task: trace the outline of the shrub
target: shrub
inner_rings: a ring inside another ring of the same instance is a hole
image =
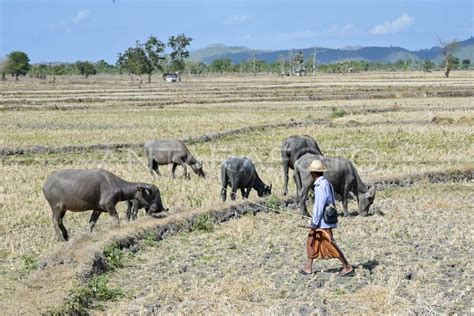
[[[280,205],[280,201],[278,197],[276,195],[272,194],[265,200],[265,206],[273,210],[278,210]]]
[[[215,219],[210,216],[208,215],[210,214],[201,214],[199,215],[198,215],[195,221],[192,226],[192,230],[194,230],[204,232],[212,232],[214,231]]]
[[[347,113],[346,111],[333,107],[332,109],[331,118],[337,118],[345,116]]]
[[[123,251],[121,250],[116,242],[113,242],[112,244],[107,247],[104,251],[104,256],[106,257],[107,263],[111,271],[113,271],[119,268],[123,267]]]
[[[95,276],[88,282],[85,285],[74,288],[69,294],[68,300],[63,311],[57,312],[60,315],[64,314],[69,315],[84,315],[88,314],[87,309],[91,307],[100,307],[100,302],[103,302],[116,299],[124,295],[123,294],[122,290],[117,288],[110,288],[108,284],[108,275],[98,275],[100,276]]]
[[[35,259],[32,255],[26,254],[28,255],[24,255],[21,257],[23,262],[23,267],[24,271],[29,272],[33,270],[37,269],[38,265],[36,258]]]

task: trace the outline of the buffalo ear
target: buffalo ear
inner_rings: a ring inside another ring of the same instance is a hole
[[[145,192],[148,194],[151,194],[151,186],[147,184],[142,184],[144,185],[138,185],[137,188],[138,191]]]

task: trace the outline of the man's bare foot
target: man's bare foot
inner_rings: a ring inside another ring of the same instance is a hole
[[[344,267],[343,268],[338,274],[341,276],[344,276],[351,275],[353,272],[354,271],[351,265],[349,265]]]

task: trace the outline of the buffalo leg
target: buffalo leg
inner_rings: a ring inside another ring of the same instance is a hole
[[[284,185],[282,193],[282,195],[286,196],[288,192],[288,181],[289,175],[288,177],[289,169],[289,165],[287,160],[285,159],[284,158],[283,165],[284,181]]]
[[[227,193],[227,186],[224,187],[224,185],[221,189],[221,198],[224,203],[226,201]]]
[[[245,199],[247,198],[245,188],[242,188],[240,189],[242,198]]]
[[[309,215],[311,218],[312,214],[310,214],[306,206],[306,202],[308,197],[309,189],[311,187],[307,186],[309,187],[303,187],[301,191],[301,195],[299,200],[300,208],[300,212],[301,216],[305,216]]]
[[[345,217],[350,216],[350,214],[348,210],[348,204],[349,190],[347,186],[345,186],[344,189],[342,196],[343,209],[344,215]]]
[[[158,167],[158,163],[153,159],[149,159],[148,163],[150,174],[154,177],[152,178],[156,178],[156,176],[161,176],[161,174]]]
[[[138,211],[139,209],[138,201],[137,200],[133,200],[132,203],[132,209],[131,214],[132,212],[131,216],[132,214],[132,220],[136,220],[137,218]]]
[[[117,228],[119,225],[119,217],[117,211],[115,207],[116,206],[112,204],[108,204],[104,206],[104,208],[114,220],[114,224]]]
[[[93,229],[95,226],[98,219],[102,212],[101,210],[96,209],[95,211],[94,209],[90,218],[89,224],[90,228],[90,232],[92,233]]]
[[[250,186],[246,188],[245,194],[245,198],[248,199],[249,197],[250,192],[252,188],[252,186]]]
[[[129,221],[130,221],[132,214],[132,203],[129,199],[127,202],[126,200],[127,207],[126,216],[126,220]]]
[[[66,210],[60,208],[57,208],[53,209],[53,222],[58,240],[61,241],[66,241],[69,239],[67,230],[66,229],[63,224],[63,219],[66,212]]]
[[[180,163],[183,169],[183,174],[186,179],[190,179],[190,176],[187,171],[187,167],[185,162],[182,162]]]
[[[172,169],[172,178],[175,178],[175,172],[178,164],[174,163],[173,162]]]
[[[236,199],[236,195],[237,187],[232,187],[231,196],[231,200],[235,200]]]
[[[296,203],[298,206],[300,199],[301,190],[300,188],[300,184],[298,184],[298,181],[296,172],[294,172],[293,176],[295,184],[296,184]]]

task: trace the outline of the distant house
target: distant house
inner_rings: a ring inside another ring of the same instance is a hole
[[[168,82],[174,82],[181,81],[181,77],[176,73],[164,73],[163,76],[163,80],[167,81]]]

